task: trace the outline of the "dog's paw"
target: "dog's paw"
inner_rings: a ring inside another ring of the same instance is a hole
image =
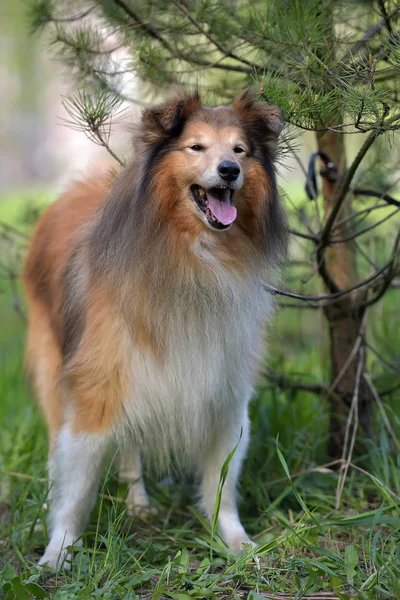
[[[71,565],[72,555],[65,550],[47,548],[44,554],[38,562],[38,566],[45,567],[49,567],[55,570],[59,571],[63,569],[68,571],[71,570]]]
[[[148,521],[154,519],[158,514],[158,510],[154,507],[144,505],[140,505],[131,503],[127,503],[127,512],[128,516],[134,519],[140,519],[138,520]]]
[[[242,549],[248,550],[250,545],[253,549],[258,545],[254,542],[246,535],[245,536],[241,535],[236,538],[229,539],[227,542],[228,547],[233,554],[238,554]],[[245,544],[247,547],[246,549]]]

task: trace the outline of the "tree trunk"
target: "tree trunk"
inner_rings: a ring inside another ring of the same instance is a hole
[[[357,375],[359,360],[365,361],[365,352],[361,355],[357,348],[359,343],[358,339],[362,325],[364,311],[356,306],[353,294],[348,294],[338,301],[325,307],[324,312],[328,322],[330,348],[331,380],[332,384],[339,376],[339,380],[335,388],[336,398],[330,397],[330,417],[328,451],[332,459],[341,458],[344,444],[347,413],[357,386]],[[336,182],[323,178],[322,190],[324,203],[325,221],[336,203],[337,189],[346,167],[344,136],[331,131],[317,133],[318,149],[326,153],[338,168],[338,177]],[[333,280],[341,290],[352,287],[358,280],[355,246],[351,241],[341,244],[335,244],[328,247],[325,252],[325,261],[326,269]],[[362,376],[359,382],[358,403],[360,421],[368,431],[368,393]],[[353,233],[351,223],[347,221],[335,229],[335,238],[346,238]],[[351,199],[346,199],[339,213],[336,223],[351,215]]]

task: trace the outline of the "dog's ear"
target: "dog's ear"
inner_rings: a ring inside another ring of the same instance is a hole
[[[197,93],[181,95],[165,102],[145,110],[142,117],[141,136],[143,141],[149,145],[154,146],[169,138],[179,135],[186,121],[196,112],[202,107],[200,95]]]
[[[255,101],[254,94],[251,89],[247,89],[235,98],[233,104],[233,109],[245,128],[251,130],[252,137],[258,140],[264,145],[273,153],[275,153],[278,137],[284,126],[284,119],[281,111],[277,106]]]

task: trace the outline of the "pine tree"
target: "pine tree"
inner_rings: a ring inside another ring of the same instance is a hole
[[[295,298],[289,302],[312,309],[322,307],[329,333],[331,382],[312,384],[269,371],[267,375],[281,386],[312,391],[328,398],[331,405],[331,425],[329,449],[332,458],[344,455],[349,436],[344,424],[360,422],[369,436],[370,432],[369,406],[377,391],[367,372],[366,318],[368,309],[394,287],[395,277],[399,275],[399,233],[393,237],[379,266],[370,256],[363,235],[386,219],[398,217],[400,202],[389,194],[397,183],[394,175],[397,157],[394,135],[400,127],[400,36],[398,26],[400,2],[392,0],[351,1],[329,0],[267,0],[248,2],[241,0],[94,0],[73,4],[52,0],[36,0],[31,3],[31,22],[35,31],[45,28],[56,53],[75,76],[79,90],[76,96],[64,99],[73,121],[97,142],[108,147],[108,129],[110,121],[126,99],[124,81],[127,75],[135,75],[142,83],[142,98],[164,95],[175,85],[197,86],[210,104],[230,101],[237,92],[253,84],[261,100],[281,106],[287,125],[280,150],[298,157],[296,151],[298,131],[313,132],[316,153],[305,176],[310,201],[290,217],[293,242],[304,240],[308,249],[301,255],[310,257],[320,285],[314,283],[314,295],[307,296],[275,289],[274,293]],[[321,194],[317,191],[316,165],[319,161],[321,172]],[[392,209],[383,220],[380,215],[387,205]],[[359,148],[354,158],[349,159],[355,146]],[[125,49],[122,60],[115,50]]]

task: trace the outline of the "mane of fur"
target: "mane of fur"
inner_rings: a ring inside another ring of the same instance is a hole
[[[135,440],[161,469],[171,453],[182,465],[191,462],[226,411],[240,410],[244,398],[251,395],[256,366],[263,353],[262,330],[272,306],[272,299],[263,286],[264,280],[284,258],[287,243],[285,218],[278,198],[273,164],[275,139],[282,125],[279,111],[259,105],[248,95],[239,98],[231,108],[203,109],[195,94],[146,111],[137,134],[138,148],[135,158],[116,179],[106,200],[79,226],[61,272],[62,297],[54,309],[54,296],[45,302],[53,303],[52,312],[60,315],[54,326],[61,350],[62,375],[65,397],[73,398],[77,429],[91,430],[127,423]],[[192,118],[218,124],[227,120],[244,129],[252,145],[253,160],[247,185],[242,191],[240,215],[230,230],[220,233],[204,232],[202,223],[188,218],[180,202],[182,190],[170,174],[169,162],[185,124]],[[48,290],[47,276],[43,276],[44,287]]]

